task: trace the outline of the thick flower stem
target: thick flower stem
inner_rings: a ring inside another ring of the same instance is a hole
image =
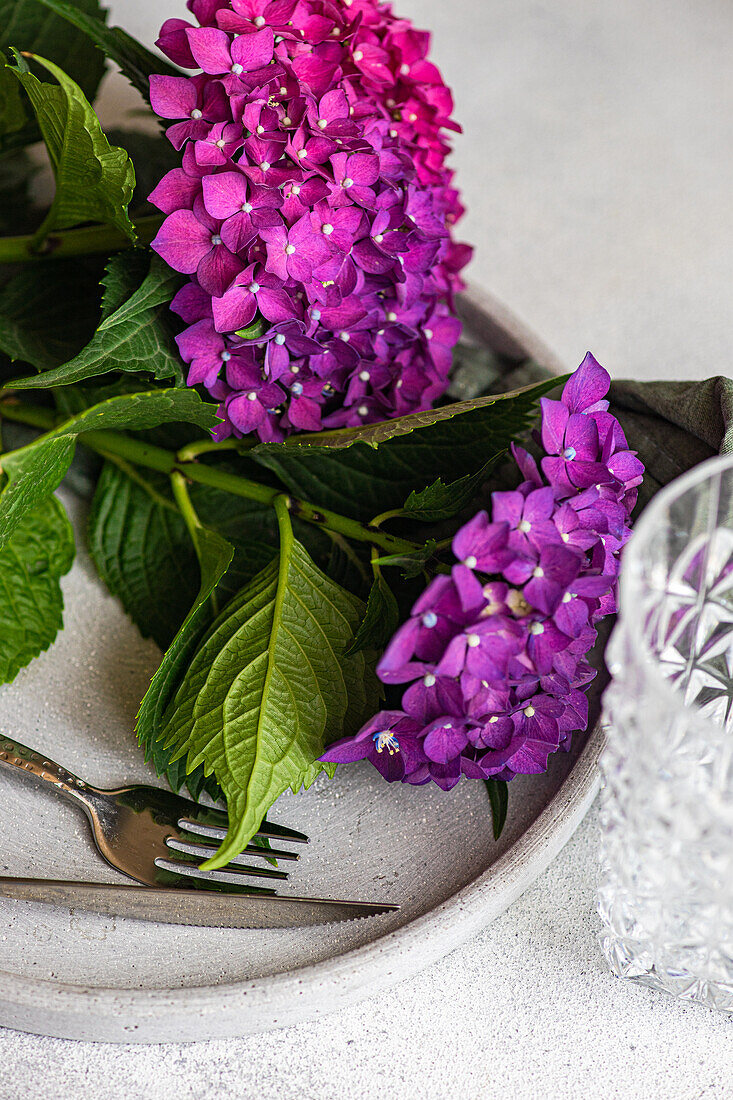
[[[0,263],[21,263],[50,258],[59,258],[98,253],[107,253],[132,247],[131,241],[115,227],[104,225],[95,225],[71,230],[53,232],[46,237],[41,247],[37,249],[35,234],[0,237]],[[156,234],[163,220],[162,215],[151,215],[137,219],[136,224],[138,235],[137,245],[148,245]]]
[[[186,459],[186,447],[180,455],[115,431],[101,430],[83,433],[78,437],[81,443],[103,457],[121,458],[134,465],[156,470],[169,476],[177,472],[187,479],[274,508],[277,498],[283,496],[282,491],[194,460]],[[355,541],[371,543],[389,554],[405,554],[421,549],[419,544],[387,534],[350,518],[288,495],[287,500],[290,513],[304,521],[321,527]],[[52,430],[57,421],[52,410],[5,400],[0,403],[0,417],[46,430]]]

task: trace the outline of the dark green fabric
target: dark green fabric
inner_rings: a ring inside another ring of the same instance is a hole
[[[660,488],[695,465],[719,453],[733,453],[733,379],[718,376],[700,382],[657,382],[643,383],[623,381],[613,383],[610,394],[612,410],[622,424],[631,448],[637,451],[647,470],[640,496],[642,505]]]

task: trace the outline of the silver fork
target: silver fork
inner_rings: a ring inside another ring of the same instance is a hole
[[[211,842],[223,840],[227,830],[227,815],[222,811],[204,806],[162,789],[140,784],[106,791],[92,786],[45,756],[5,736],[0,736],[0,766],[19,770],[40,780],[82,806],[90,822],[95,843],[103,858],[114,868],[138,882],[152,886],[200,887],[229,891],[237,888],[256,893],[274,894],[275,890],[247,885],[251,878],[287,880],[287,873],[270,867],[252,867],[246,857],[282,860],[298,860],[296,852],[270,848],[269,840],[308,843],[307,835],[264,820],[256,837],[262,842],[251,844],[222,870],[202,871],[196,865],[214,854],[217,846]]]

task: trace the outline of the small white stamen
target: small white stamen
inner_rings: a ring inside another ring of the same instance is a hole
[[[338,334],[339,338],[342,342],[348,343],[350,340],[350,333],[343,331]]]
[[[326,128],[328,124],[328,120],[326,119],[318,119],[317,124],[320,129],[324,129]]]
[[[279,346],[283,346],[285,344],[286,338],[282,333],[276,335],[274,339],[274,343]]]
[[[518,525],[518,531],[524,533],[528,533],[531,529],[531,523],[528,521],[523,519]]]
[[[220,139],[215,142],[215,144],[217,148],[222,149],[225,147],[226,143],[224,139]]]
[[[322,231],[324,235],[328,236],[333,233],[334,229],[333,225],[329,223],[325,223],[322,227]]]
[[[366,382],[370,380],[370,372],[367,370],[362,370],[359,374],[359,380]]]
[[[398,379],[395,385],[396,390],[397,389],[401,389],[403,385],[403,379]]]
[[[265,161],[261,162],[260,167],[262,171],[268,171],[271,166],[269,162]]]
[[[291,388],[291,393],[299,397],[303,392],[303,384],[299,382],[294,382]]]
[[[431,673],[429,673],[424,676],[423,681],[424,686],[428,687],[432,687],[436,681],[436,677]]]
[[[202,112],[199,108],[195,108],[190,112],[190,117],[195,120],[198,120],[202,118]]]
[[[480,635],[473,633],[466,635],[466,642],[469,647],[474,648],[480,645],[481,640]]]
[[[425,328],[424,331],[425,338],[430,341],[433,337],[433,331],[430,329]]]
[[[256,127],[256,132],[259,134],[265,133],[264,128],[261,124]]]
[[[342,182],[342,187],[346,189],[353,187],[354,181],[351,177],[346,177]]]
[[[217,234],[213,234],[210,239],[213,246],[217,246],[221,245],[222,241],[221,237]]]
[[[375,235],[374,239],[376,243],[382,243],[384,239],[384,235],[382,234],[379,234]]]
[[[529,719],[535,715],[535,708],[529,704],[524,710],[523,712]]]
[[[308,156],[306,149],[300,149],[297,153],[297,158],[300,159],[304,159]]]
[[[437,616],[434,612],[430,611],[422,615],[422,625],[429,629],[434,627],[437,623]]]
[[[287,255],[290,255],[294,254],[296,250],[295,246],[291,244],[287,244],[284,250]]]
[[[286,115],[286,116],[283,117],[282,122],[286,127],[292,125],[292,121],[290,117]]]
[[[570,603],[573,598],[573,594],[567,591],[562,597],[562,603]]]
[[[568,543],[570,540],[570,535],[567,533],[562,532],[564,533],[561,533],[561,538],[563,542]]]
[[[295,364],[293,364],[290,368],[290,373],[294,374],[298,374],[300,370],[299,366]]]
[[[408,63],[403,63],[400,67],[400,73],[403,75],[407,75],[410,71],[410,67]]]
[[[255,294],[259,292],[260,288],[260,284],[256,283],[257,282],[252,282],[248,287],[249,293]]]
[[[254,24],[259,27],[265,26],[266,19],[261,15],[254,18]]]
[[[242,212],[249,213],[252,211],[253,207],[249,202],[245,202],[245,203],[241,205],[240,209]]]
[[[533,635],[542,635],[545,629],[543,624],[538,622],[533,622],[530,627],[530,633]]]
[[[544,573],[543,569],[538,565],[533,571],[532,576],[536,578],[540,578],[544,577]]]
[[[315,308],[311,310],[311,316],[312,320],[316,321],[320,320],[321,316],[321,310]]]
[[[369,411],[368,407],[364,405],[358,407],[357,412],[360,417],[365,417],[368,415]]]
[[[397,321],[397,315],[395,312],[391,311],[387,313],[387,319],[389,322],[393,322]]]
[[[292,186],[291,190],[291,194],[296,196],[300,194],[301,188],[298,184]]]
[[[231,359],[231,353],[226,350],[221,353],[220,357],[222,361],[227,362]]]
[[[256,401],[257,399],[257,395],[255,392],[251,392],[247,394],[247,399],[250,401]]]
[[[489,723],[494,724],[492,723],[496,723],[499,719],[498,716],[494,715],[489,718]],[[484,681],[482,681],[483,684],[488,687],[488,684]]]
[[[354,54],[354,60],[357,62],[362,61],[364,56],[363,51],[359,50],[357,50]]]
[[[468,568],[472,570],[476,568],[477,564],[477,558],[473,555],[469,555],[462,563]]]

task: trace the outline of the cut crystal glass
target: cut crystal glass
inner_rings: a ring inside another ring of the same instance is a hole
[[[603,699],[608,741],[602,761],[602,873],[598,906],[604,926],[600,944],[614,973],[724,1011],[733,1011],[733,456],[705,462],[658,494],[644,513],[625,552],[620,591],[620,617],[608,647],[607,660],[613,679]]]

